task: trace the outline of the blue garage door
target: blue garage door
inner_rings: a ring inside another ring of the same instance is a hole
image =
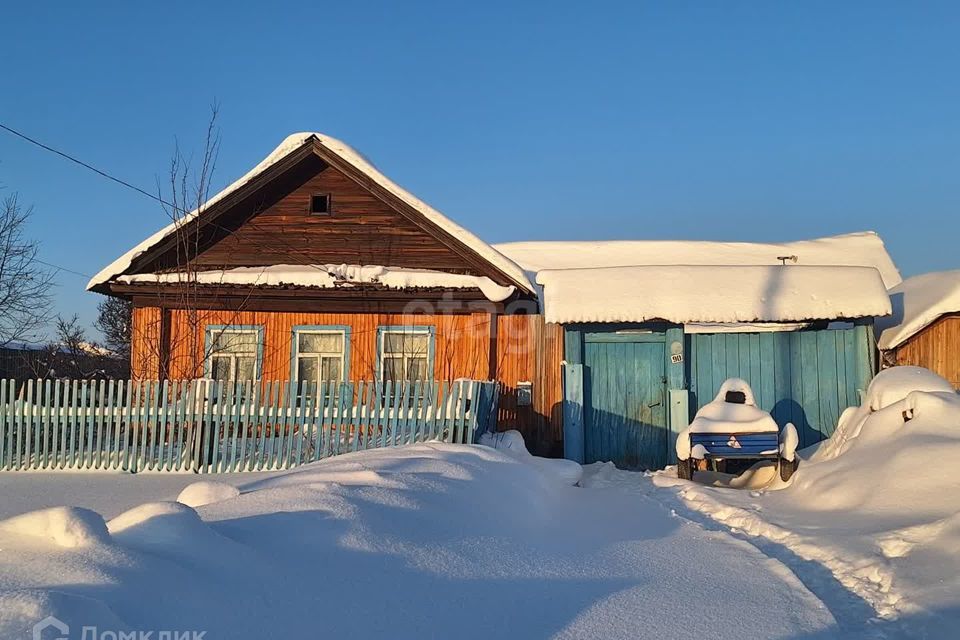
[[[666,380],[664,376],[665,349],[663,335],[647,333],[634,334],[586,333],[584,337],[583,351],[584,371],[584,446],[585,462],[612,461],[619,467],[630,469],[658,469],[668,464],[668,434],[666,418]]]

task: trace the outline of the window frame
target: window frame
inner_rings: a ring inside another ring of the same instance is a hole
[[[377,352],[375,378],[380,385],[385,384],[384,376],[385,336],[390,333],[399,334],[423,334],[428,336],[427,363],[427,377],[425,381],[431,381],[435,380],[434,366],[436,334],[435,327],[431,325],[380,325],[377,331]],[[404,378],[404,382],[411,381]]]
[[[297,325],[292,328],[291,335],[292,339],[291,346],[291,367],[290,380],[298,385],[302,382],[299,378],[299,336],[303,333],[314,333],[341,334],[343,338],[343,347],[341,353],[341,384],[349,381],[351,338],[351,327],[346,325]],[[322,369],[322,363],[318,363],[318,374]]]
[[[311,193],[307,206],[307,213],[312,216],[327,216],[332,215],[332,195],[328,192],[319,192],[317,193]],[[326,197],[326,211],[320,212],[314,211],[313,202],[315,197]]]
[[[205,329],[204,352],[204,377],[213,380],[213,358],[217,355],[212,352],[212,342],[215,334],[220,335],[233,332],[256,333],[256,351],[253,382],[259,382],[262,378],[262,373],[264,330],[263,325],[207,325]],[[247,380],[239,380],[235,378],[231,382],[244,382]],[[232,367],[235,373],[237,363],[233,362]]]

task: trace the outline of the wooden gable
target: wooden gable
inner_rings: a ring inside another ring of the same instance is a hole
[[[199,270],[282,264],[353,264],[395,266],[484,275],[463,256],[337,169],[324,163],[309,162],[314,171],[300,171],[301,183],[275,201],[256,211],[237,211],[219,224],[233,228],[230,233],[220,230],[191,262]],[[329,214],[315,214],[309,211],[313,195],[326,195],[329,199]]]

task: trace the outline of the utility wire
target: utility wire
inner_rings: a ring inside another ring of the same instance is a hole
[[[27,135],[0,122],[0,128],[38,147],[55,154],[67,160],[91,171],[107,179],[137,192],[171,209],[175,212],[184,215],[189,215],[190,213],[158,196],[122,179],[118,178],[67,153],[43,143]],[[299,263],[303,266],[309,266],[326,274],[327,270],[312,263],[309,256],[286,242],[279,234],[275,234],[283,245],[295,253],[299,253],[307,257],[307,262]],[[204,222],[230,234],[235,232],[213,222]],[[79,275],[85,275],[78,272],[55,265],[44,263],[56,268]],[[248,219],[247,223],[254,228],[259,228],[257,224]],[[261,249],[267,248],[254,241]]]
[[[56,269],[56,270],[66,272],[71,274],[89,279],[93,277],[89,275],[69,268],[68,268],[55,264],[42,260],[38,258],[34,258],[34,261],[43,265]]]
[[[0,122],[0,128],[26,141],[39,147],[62,157],[72,162],[98,174],[107,179],[134,190],[144,195],[176,210],[180,210],[176,206],[166,202],[160,197],[121,179],[113,176],[71,155],[36,140]]]

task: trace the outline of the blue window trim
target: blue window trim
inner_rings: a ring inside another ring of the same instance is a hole
[[[404,333],[425,333],[429,335],[427,371],[430,379],[434,378],[434,364],[436,333],[435,326],[429,325],[382,325],[378,327],[377,334],[375,369],[375,378],[378,383],[382,383],[382,364],[383,338],[384,334],[389,332]]]
[[[264,347],[264,329],[263,325],[207,325],[205,329],[204,352],[204,376],[207,378],[212,378],[212,346],[211,342],[214,332],[241,331],[257,331],[257,351],[255,369],[255,380],[261,380],[262,376],[263,349]]]
[[[292,329],[291,337],[292,335],[290,358],[290,380],[299,382],[297,375],[298,338],[299,332],[342,332],[344,336],[342,382],[349,382],[351,345],[351,327],[347,325],[295,325]]]

